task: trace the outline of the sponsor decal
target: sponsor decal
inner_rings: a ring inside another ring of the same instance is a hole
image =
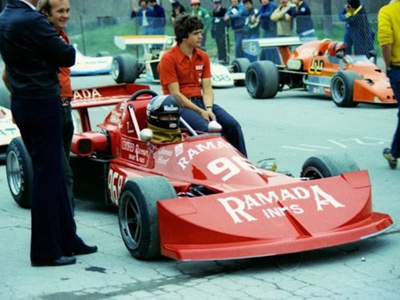
[[[222,198],[218,198],[218,200],[222,205],[225,210],[232,219],[235,224],[239,223],[256,221],[258,220],[253,212],[261,210],[262,214],[266,219],[270,219],[280,217],[284,217],[287,211],[293,214],[304,214],[304,209],[296,201],[313,201],[315,204],[316,211],[322,211],[327,207],[332,207],[336,209],[345,207],[345,205],[336,200],[333,196],[325,192],[317,185],[312,185],[314,186],[289,188],[275,191],[269,191],[264,193],[260,192],[251,194],[245,194],[241,196],[233,196]]]
[[[16,136],[18,134],[18,130],[17,127],[11,127],[7,128],[4,128],[0,129],[0,136]]]
[[[209,141],[204,143],[200,143],[193,146],[187,150],[184,154],[184,156],[179,159],[178,164],[183,170],[188,166],[193,159],[195,157],[205,151],[207,151],[213,149],[222,149],[220,148],[234,149],[233,146],[226,142],[222,140],[218,140],[216,141]],[[177,150],[175,147],[175,153],[177,157]]]
[[[180,109],[176,106],[172,105],[167,106],[169,105],[164,105],[164,111],[167,112],[175,112],[179,110]]]
[[[203,65],[196,65],[196,70],[203,70]]]
[[[98,92],[99,91],[95,88],[91,89],[88,89],[76,90],[75,89],[73,99],[74,101],[78,100],[84,100],[92,98],[98,98],[103,96]]]
[[[175,146],[175,155],[176,157],[180,156],[183,152],[183,144],[177,144],[179,145]]]
[[[125,176],[110,168],[108,175],[108,182],[107,186],[111,201],[116,204],[118,204],[118,203],[122,188],[124,185],[126,181],[126,177]]]
[[[121,152],[121,157],[137,163],[144,164],[146,164],[150,156],[150,151],[148,147],[144,144],[140,144],[132,142],[128,140],[122,140],[121,145],[121,149],[125,151]]]
[[[167,149],[163,147],[164,148],[162,148],[158,151],[159,155],[164,155],[170,157],[174,154],[173,153],[172,151]]]

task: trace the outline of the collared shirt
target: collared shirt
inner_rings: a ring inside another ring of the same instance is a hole
[[[73,97],[73,93],[71,85],[70,72],[71,72],[69,67],[67,68],[62,68],[62,66],[59,70],[59,74],[58,75],[61,88],[60,97],[64,97],[71,98]],[[70,43],[69,39],[64,30],[60,30],[60,36],[63,40],[65,43],[70,44]]]
[[[400,10],[400,0],[397,0],[381,8],[378,14],[378,40],[380,45],[392,45],[391,64],[395,65],[400,66],[400,14],[398,13]]]
[[[211,78],[211,73],[210,60],[208,54],[199,48],[195,48],[191,59],[185,54],[184,54],[177,44],[168,51],[162,55],[161,60],[158,66],[158,71],[164,95],[165,94],[169,94],[168,85],[172,83],[179,83],[180,92],[188,98],[197,97],[202,97],[201,80],[205,78]]]
[[[33,9],[31,10],[36,10],[36,7],[32,4],[29,2],[24,0],[20,0],[20,1],[25,3],[26,4],[30,7]]]

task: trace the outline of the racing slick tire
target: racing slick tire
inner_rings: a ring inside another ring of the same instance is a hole
[[[249,59],[245,58],[238,58],[234,60],[233,60],[231,64],[231,68],[233,73],[246,73],[247,70],[250,65],[250,63]],[[245,80],[238,80],[234,81],[234,83],[235,86],[245,86]]]
[[[122,190],[119,200],[118,214],[119,218],[119,224],[121,235],[125,245],[133,257],[140,260],[149,260],[158,258],[161,254],[159,231],[157,205],[157,201],[165,199],[177,198],[175,190],[169,181],[163,177],[155,176],[149,177],[137,178],[127,181]]]
[[[349,156],[345,154],[341,154],[329,155],[322,154],[322,155],[310,157],[304,162],[300,176],[304,178],[314,179],[318,179],[330,177],[337,176],[343,173],[358,171],[360,170],[356,162]]]
[[[137,59],[133,55],[127,54],[121,54],[114,57],[112,63],[111,71],[112,77],[116,83],[134,83],[137,78],[140,74],[139,73],[139,67]]]
[[[335,74],[332,78],[330,88],[332,98],[335,104],[339,107],[354,107],[358,105],[358,102],[354,102],[353,98],[354,84],[354,80],[360,78],[360,75],[352,71],[342,71]]]
[[[12,140],[7,149],[6,156],[6,173],[9,189],[14,199],[20,207],[26,208],[30,208],[32,190],[33,182],[33,172],[32,168],[31,159],[21,137],[17,137]]]
[[[246,73],[246,87],[249,94],[252,98],[257,99],[266,99],[275,97],[278,91],[279,87],[279,73],[277,68],[275,64],[269,61],[256,61],[249,66]]]

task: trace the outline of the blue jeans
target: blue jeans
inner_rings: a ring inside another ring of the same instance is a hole
[[[391,69],[388,73],[388,76],[390,80],[391,86],[392,88],[398,104],[399,109],[398,113],[397,128],[394,135],[391,147],[391,153],[395,158],[399,158],[400,156],[400,101],[400,66],[393,66],[392,64]]]
[[[214,103],[213,108],[213,113],[215,114],[217,121],[222,127],[222,132],[226,139],[240,152],[247,158],[247,154],[244,139],[243,133],[240,125],[237,120],[222,108]],[[193,129],[197,131],[208,132],[208,122],[201,117],[198,113],[191,109],[183,108],[181,112],[181,116]],[[195,105],[205,110],[204,104],[202,99],[191,100]]]
[[[242,46],[242,41],[244,38],[244,33],[241,29],[241,31],[236,31],[234,32],[235,46],[235,58],[240,58],[244,57],[244,54]]]

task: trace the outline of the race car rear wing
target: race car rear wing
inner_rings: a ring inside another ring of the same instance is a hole
[[[174,40],[174,38],[170,36],[158,35],[128,35],[124,36],[115,36],[114,38],[114,42],[116,46],[122,50],[126,50],[127,46],[134,45],[140,45],[149,46],[153,44],[160,44],[165,45],[166,42],[170,40]]]
[[[290,57],[290,51],[289,46],[296,46],[300,45],[304,43],[299,37],[280,37],[278,38],[273,38],[251,39],[246,39],[242,41],[242,45],[244,52],[250,55],[254,55],[258,56],[263,49],[272,48],[278,48],[281,57],[281,61],[284,65]]]

